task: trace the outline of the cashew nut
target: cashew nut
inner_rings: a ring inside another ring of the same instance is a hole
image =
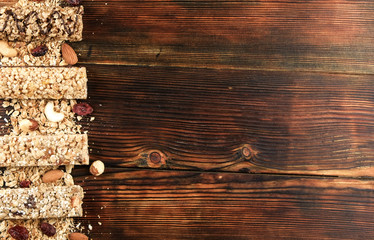
[[[2,41],[1,39],[0,44],[0,54],[6,57],[14,57],[18,55],[18,53],[16,49],[10,47],[6,41]]]
[[[54,109],[54,103],[51,101],[46,104],[44,112],[47,119],[52,122],[59,122],[63,120],[64,119],[64,115],[63,113],[55,112]]]

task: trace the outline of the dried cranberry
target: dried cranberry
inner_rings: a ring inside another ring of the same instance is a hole
[[[17,225],[8,230],[8,232],[11,236],[12,237],[17,240],[26,240],[29,238],[29,234],[28,230],[25,227]]]
[[[37,47],[32,50],[31,53],[33,56],[38,57],[44,56],[47,52],[48,51],[48,47],[45,45],[41,45]]]
[[[44,222],[40,224],[40,226],[42,233],[50,237],[55,235],[56,231],[55,227],[52,225],[48,223]]]
[[[30,186],[31,182],[30,180],[22,180],[19,185],[20,185],[21,188],[28,188]]]
[[[77,114],[82,116],[90,114],[93,112],[93,109],[89,104],[85,103],[78,103],[73,106],[73,112],[75,112]]]
[[[80,4],[81,2],[81,0],[66,0],[68,4],[69,3],[71,5],[76,6]]]

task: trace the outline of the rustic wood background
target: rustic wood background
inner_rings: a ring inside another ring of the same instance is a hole
[[[142,240],[218,239],[374,239],[374,138],[374,2],[370,0],[298,1],[276,0],[215,1],[211,0],[188,1],[184,0],[85,0],[84,41],[72,44],[80,55],[80,65],[88,68],[90,102],[94,107],[96,120],[88,125],[90,145],[92,149],[91,159],[105,161],[107,173],[95,179],[86,168],[75,168],[74,175],[87,192],[84,205],[87,216],[80,221],[93,226],[90,236],[94,239]]]

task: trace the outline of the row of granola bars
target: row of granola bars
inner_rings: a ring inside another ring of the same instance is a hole
[[[85,235],[75,232],[73,217],[83,216],[82,203],[84,195],[82,187],[75,185],[70,171],[64,172],[60,166],[67,166],[68,170],[74,165],[89,165],[88,142],[87,134],[82,134],[72,119],[72,113],[77,104],[75,99],[87,99],[87,76],[85,67],[71,67],[77,60],[75,53],[64,41],[81,41],[83,26],[82,16],[84,10],[79,0],[19,0],[16,4],[0,8],[0,98],[5,100],[2,107],[14,108],[7,112],[11,120],[4,119],[14,128],[8,135],[0,137],[0,239],[14,239],[18,240],[35,239],[88,239]],[[83,104],[86,109],[83,115],[93,112]]]

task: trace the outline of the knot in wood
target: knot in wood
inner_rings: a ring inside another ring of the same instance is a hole
[[[166,164],[166,157],[161,151],[155,150],[151,150],[147,152],[147,158],[146,160],[149,167],[155,168],[159,168]]]
[[[150,153],[149,157],[151,162],[155,164],[159,164],[161,161],[161,157],[160,153],[156,152],[151,152],[153,153]]]

